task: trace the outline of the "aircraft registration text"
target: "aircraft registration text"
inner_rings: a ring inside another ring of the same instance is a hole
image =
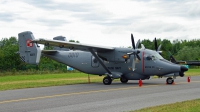
[[[70,58],[77,58],[79,55],[79,53],[75,52],[73,53],[69,53],[68,56]]]

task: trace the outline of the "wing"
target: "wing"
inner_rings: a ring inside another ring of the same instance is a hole
[[[114,48],[112,47],[99,46],[95,45],[84,44],[78,43],[70,42],[55,40],[38,39],[37,39],[32,41],[34,43],[47,45],[52,46],[57,46],[63,48],[67,48],[72,50],[76,50],[89,51],[89,48],[91,48],[95,51],[93,52],[110,51],[114,50]]]

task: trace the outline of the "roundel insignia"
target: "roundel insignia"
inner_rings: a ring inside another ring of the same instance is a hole
[[[33,47],[33,43],[30,42],[33,42],[29,39],[27,39],[26,42],[27,47]]]

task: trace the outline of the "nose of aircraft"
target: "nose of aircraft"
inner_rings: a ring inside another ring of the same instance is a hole
[[[184,66],[181,66],[180,68],[181,72],[180,70],[179,74],[182,78],[184,76],[184,72],[188,70],[188,68]]]
[[[181,66],[180,68],[182,72],[188,71],[188,68],[184,66]]]

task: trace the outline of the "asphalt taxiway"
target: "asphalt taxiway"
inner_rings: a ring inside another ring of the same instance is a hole
[[[113,111],[117,112],[124,111],[134,110],[146,107],[183,101],[195,99],[200,98],[200,76],[191,77],[191,81],[189,84],[187,81],[187,77],[177,77],[174,85],[166,85],[165,82],[166,78],[159,79],[145,80],[143,82],[143,86],[141,87],[138,86],[138,81],[130,81],[126,84],[122,84],[119,82],[114,82],[110,85],[104,85],[101,83],[84,84],[49,87],[36,88],[22,89],[14,90],[0,91],[0,111],[5,112],[56,112],[54,111],[61,112],[78,112],[82,111],[93,112],[108,112]]]

